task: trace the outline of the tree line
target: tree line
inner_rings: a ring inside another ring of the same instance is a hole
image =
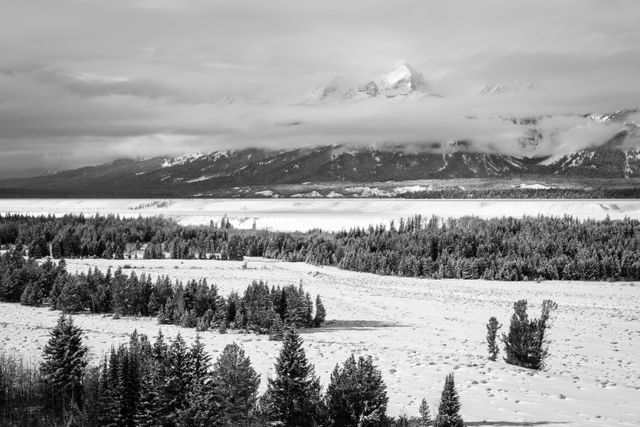
[[[324,392],[312,364],[307,360],[301,338],[292,328],[287,331],[275,365],[274,376],[268,379],[266,391],[262,395],[258,394],[260,378],[242,348],[234,343],[226,346],[214,363],[198,336],[190,347],[179,335],[168,341],[160,332],[153,342],[144,335],[133,332],[128,343],[113,348],[98,366],[88,366],[87,355],[88,349],[83,342],[81,329],[76,326],[71,318],[61,314],[43,351],[43,363],[38,367],[29,367],[14,357],[0,355],[0,422],[4,425],[103,426],[190,426],[251,426],[332,427],[421,426],[454,427],[463,426],[460,401],[452,373],[446,377],[437,414],[433,419],[425,398],[418,409],[419,416],[392,418],[387,415],[388,396],[381,372],[370,356],[350,357],[341,365],[337,363]]]
[[[441,189],[410,192],[399,194],[395,196],[407,199],[631,199],[640,198],[640,188],[637,186],[623,186],[617,187],[577,188],[560,188],[556,187],[544,188],[476,188],[462,189],[458,187],[453,187]]]
[[[318,265],[333,265],[344,269],[386,275],[438,278],[509,280],[640,280],[640,221],[631,219],[578,220],[570,217],[536,217],[483,219],[472,217],[442,219],[435,217],[427,219],[417,215],[386,226],[382,225],[331,233],[314,230],[304,233],[292,233],[232,229],[228,222],[194,227],[182,226],[163,218],[135,218],[66,216],[61,218],[45,217],[7,216],[0,218],[0,243],[22,248],[25,253],[36,258],[51,251],[55,257],[79,257],[128,258],[142,251],[145,258],[242,259],[246,256],[257,256],[288,261],[303,261]]]
[[[32,258],[25,259],[19,250],[11,250],[0,256],[0,301],[21,303],[30,306],[47,306],[68,313],[88,312],[93,313],[112,313],[116,316],[126,315],[156,316],[160,324],[173,324],[205,331],[212,328],[224,331],[228,328],[271,334],[274,339],[281,339],[283,329],[287,327],[302,328],[320,327],[325,320],[326,310],[318,294],[313,302],[310,294],[304,290],[303,285],[269,286],[261,281],[251,282],[242,295],[232,291],[225,299],[214,284],[209,285],[205,279],[189,281],[185,284],[178,280],[173,282],[166,276],[158,276],[154,282],[150,275],[123,272],[122,268],[104,273],[96,268],[77,274],[67,272],[64,260],[56,263],[49,258],[40,264]]]

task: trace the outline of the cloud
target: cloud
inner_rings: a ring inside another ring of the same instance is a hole
[[[640,95],[640,33],[636,17],[640,15],[640,3],[633,0],[508,1],[500,0],[431,2],[367,0],[308,2],[289,0],[254,1],[120,0],[77,0],[13,2],[1,0],[0,29],[0,167],[67,167],[104,162],[120,156],[149,156],[244,146],[290,147],[336,143],[371,144],[407,142],[431,145],[455,139],[473,140],[481,149],[515,152],[526,128],[488,117],[561,115],[541,122],[544,152],[555,154],[594,143],[616,132],[618,127],[591,124],[567,114],[610,111],[637,106]],[[336,79],[354,84],[375,78],[403,58],[423,73],[431,89],[445,97],[417,102],[369,102],[293,107],[281,101]],[[476,94],[487,82],[532,81],[537,89],[500,97],[481,97]],[[229,106],[218,101],[227,95],[236,101]]]

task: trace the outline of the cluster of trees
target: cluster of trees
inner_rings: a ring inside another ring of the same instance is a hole
[[[18,250],[11,250],[0,256],[0,301],[20,302],[24,305],[37,306],[46,305],[67,313],[86,312],[124,315],[157,316],[159,323],[195,327],[202,331],[215,327],[225,330],[229,327],[261,333],[271,333],[274,339],[281,339],[283,328],[289,326],[297,328],[320,327],[325,320],[326,310],[319,294],[315,300],[315,306],[310,294],[304,290],[301,282],[299,286],[269,287],[265,283],[255,281],[249,285],[242,296],[235,291],[226,297],[220,295],[215,285],[209,285],[205,279],[188,281],[184,286],[179,280],[172,282],[167,276],[158,276],[154,283],[150,275],[132,273],[126,275],[120,267],[112,273],[110,269],[105,273],[96,268],[80,274],[71,274],[66,271],[64,259],[56,264],[49,259],[39,265],[33,258],[25,259]]]
[[[481,219],[473,217],[442,220],[434,217],[425,222],[419,215],[400,222],[399,227],[370,227],[366,230],[358,229],[336,234],[333,240],[308,249],[308,261],[324,264],[327,259],[345,269],[375,273],[417,277],[510,280],[638,280],[640,276],[640,221],[629,219],[614,221],[608,219],[601,221],[590,220],[581,221],[568,217],[560,218],[540,217]]]
[[[427,425],[442,427],[464,426],[460,413],[461,405],[452,374],[447,376],[437,415],[434,420],[424,398],[419,409],[420,417],[393,419],[387,415],[388,398],[380,370],[374,365],[372,356],[351,357],[334,369],[325,393],[313,366],[306,358],[302,340],[292,328],[288,330],[275,365],[275,372],[262,396],[258,395],[260,378],[242,348],[235,344],[227,345],[214,364],[198,337],[190,347],[180,336],[168,341],[161,334],[152,342],[144,335],[132,334],[129,343],[113,349],[99,366],[87,368],[87,348],[82,341],[82,332],[69,317],[61,315],[44,350],[42,366],[35,369],[23,365],[14,358],[0,357],[0,423],[14,425],[117,426],[298,426],[357,427]]]
[[[38,258],[49,256],[56,258],[69,258],[90,257],[123,259],[132,257],[146,245],[150,245],[143,255],[148,258],[165,258],[165,251],[171,258],[182,259],[198,259],[217,254],[220,259],[242,259],[242,254],[237,251],[238,242],[226,231],[231,227],[227,220],[223,219],[220,224],[212,223],[206,226],[190,227],[181,227],[175,221],[159,217],[147,217],[127,218],[111,215],[86,217],[82,215],[66,215],[61,217],[47,216],[34,217],[23,215],[0,216],[0,245],[21,245],[31,257]]]
[[[18,216],[0,217],[0,242],[26,246],[31,256],[42,255],[49,244],[55,256],[99,256],[109,258],[130,256],[136,248],[145,246],[144,255],[148,258],[200,258],[241,259],[245,256],[259,256],[290,261],[304,261],[318,265],[335,265],[344,269],[387,275],[440,278],[511,280],[640,280],[640,221],[630,219],[618,220],[579,220],[571,218],[540,217],[483,219],[472,217],[445,220],[434,217],[427,220],[418,215],[391,225],[354,229],[336,233],[326,233],[316,230],[305,233],[278,233],[265,231],[221,229],[213,225],[200,227],[182,227],[171,221],[160,218],[119,219],[115,217],[92,217],[35,218]]]
[[[511,318],[508,334],[503,333],[501,338],[505,348],[506,357],[504,359],[507,363],[526,368],[538,370],[544,369],[546,360],[549,354],[548,348],[549,344],[548,331],[551,325],[551,315],[558,308],[557,303],[551,300],[543,300],[540,319],[529,319],[527,312],[527,300],[519,300],[514,303],[514,312]],[[491,317],[486,325],[489,359],[495,361],[500,350],[496,340],[498,331],[501,327],[496,317]]]

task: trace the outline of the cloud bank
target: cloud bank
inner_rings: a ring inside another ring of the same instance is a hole
[[[569,114],[613,111],[640,105],[640,26],[640,3],[633,0],[508,1],[500,0],[431,2],[366,0],[309,2],[274,0],[269,1],[101,0],[23,1],[0,0],[0,168],[60,168],[105,162],[118,157],[142,157],[247,146],[292,147],[337,143],[376,144],[408,142],[422,144],[463,139],[475,141],[481,149],[517,154],[524,127],[489,118],[559,115],[541,120],[542,152],[554,155],[599,142],[620,130],[619,125],[597,125]],[[376,78],[404,58],[423,73],[431,90],[443,96],[413,102],[371,101],[293,105],[285,101],[336,79],[356,84]],[[488,83],[531,82],[536,89],[498,96],[478,96],[478,92]]]

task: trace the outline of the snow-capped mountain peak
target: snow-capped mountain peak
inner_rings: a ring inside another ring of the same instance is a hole
[[[394,66],[391,71],[374,80],[370,80],[357,85],[349,85],[339,79],[335,79],[329,83],[318,87],[306,95],[297,103],[306,104],[323,103],[329,101],[355,101],[373,99],[420,99],[427,96],[434,96],[429,90],[423,74],[418,71],[405,61],[401,61]]]
[[[383,75],[382,82],[383,88],[388,91],[399,91],[409,93],[407,92],[417,91],[426,88],[426,83],[423,74],[414,69],[412,66],[405,61],[399,61],[389,73]]]

